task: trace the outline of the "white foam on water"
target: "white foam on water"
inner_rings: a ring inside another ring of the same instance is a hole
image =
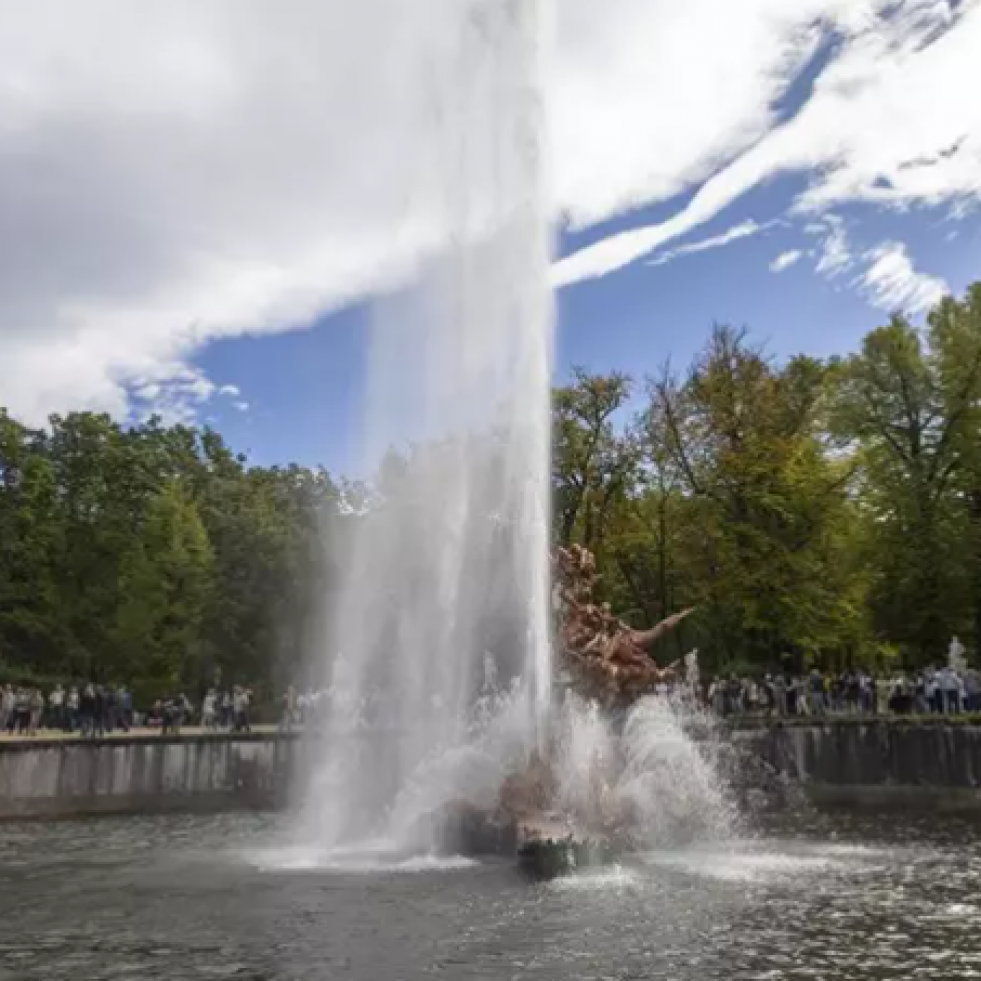
[[[712,755],[710,742],[695,743],[684,727],[692,718],[692,709],[682,701],[658,696],[644,697],[631,707],[620,732],[598,707],[570,693],[556,723],[554,757],[558,788],[557,807],[577,826],[593,832],[611,817],[635,844],[652,847],[671,842],[726,841],[734,836],[738,814]]]
[[[947,905],[944,912],[950,916],[975,916],[981,914],[981,907],[966,903],[955,903]]]
[[[637,869],[629,866],[614,865],[607,868],[592,870],[584,870],[572,875],[560,876],[547,883],[551,889],[562,892],[617,890],[627,889],[642,884],[644,877]]]
[[[799,844],[776,841],[752,842],[728,842],[725,847],[705,846],[645,853],[641,860],[647,868],[681,872],[694,876],[729,882],[758,883],[792,880],[831,873],[869,874],[882,866],[870,860],[883,853],[870,848],[844,852],[840,847],[821,844],[803,846]]]
[[[298,848],[269,849],[250,856],[250,863],[263,872],[287,873],[294,872],[318,872],[352,874],[408,874],[450,872],[471,868],[479,864],[476,860],[461,856],[446,856],[433,854],[399,855],[390,850],[349,849],[317,850]]]

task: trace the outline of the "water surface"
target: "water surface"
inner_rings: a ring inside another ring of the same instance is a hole
[[[278,981],[348,978],[381,981],[429,978],[672,979],[683,981],[770,979],[955,979],[981,976],[981,833],[976,826],[948,818],[815,816],[779,822],[756,841],[655,852],[629,867],[542,885],[528,883],[507,863],[413,862],[399,870],[270,870],[275,819],[254,814],[204,818],[170,817],[0,826],[0,977],[3,981],[233,978]]]

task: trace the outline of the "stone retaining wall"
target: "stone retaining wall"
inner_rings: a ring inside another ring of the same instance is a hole
[[[298,758],[296,738],[267,733],[247,735],[187,735],[167,737],[0,742],[0,819],[70,816],[103,813],[142,813],[277,806],[285,801]],[[974,723],[852,719],[798,722],[739,721],[732,725],[732,740],[744,751],[765,761],[771,769],[802,786],[816,801],[849,805],[891,805],[981,810],[981,725]]]
[[[269,806],[281,799],[288,782],[293,740],[264,735],[232,737],[219,735],[125,739],[0,742],[0,819],[67,816],[102,813],[148,813],[171,810],[203,810]]]
[[[981,810],[981,727],[978,723],[936,720],[905,720],[893,718],[877,720],[840,720],[797,722],[735,723],[732,735],[787,779],[801,785],[815,801],[853,806],[923,806],[940,809]]]

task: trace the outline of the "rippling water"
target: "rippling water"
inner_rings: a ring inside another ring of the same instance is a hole
[[[763,837],[721,848],[657,852],[621,869],[536,886],[522,879],[509,864],[412,863],[399,870],[269,871],[267,848],[276,820],[251,814],[212,818],[155,818],[0,826],[0,977],[3,981],[232,978],[277,981],[344,978],[409,981],[416,978],[695,979],[949,979],[981,977],[981,829],[952,819],[816,817],[768,829]]]

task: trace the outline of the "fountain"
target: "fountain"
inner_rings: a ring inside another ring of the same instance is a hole
[[[462,795],[482,806],[493,800],[506,772],[541,747],[551,695],[548,535],[552,301],[549,285],[550,241],[543,144],[544,1],[456,0],[445,5],[445,36],[455,33],[455,48],[433,55],[432,111],[441,120],[430,173],[423,175],[438,206],[442,247],[420,271],[414,288],[377,306],[366,390],[367,408],[362,444],[367,468],[411,425],[418,442],[363,514],[350,518],[354,531],[330,635],[316,652],[312,670],[327,687],[326,726],[310,755],[299,837],[304,846],[327,856],[349,850],[399,854],[440,848],[442,806]],[[488,660],[497,684],[493,694],[485,690]]]
[[[594,557],[583,547],[556,548],[553,559],[557,657],[567,670],[569,686],[552,722],[549,752],[524,771],[512,773],[502,788],[499,809],[518,825],[522,863],[537,876],[549,876],[585,864],[604,863],[630,850],[693,839],[716,840],[730,833],[735,814],[715,765],[684,729],[688,720],[700,721],[694,690],[697,654],[686,656],[684,675],[678,661],[663,669],[650,657],[649,648],[678,628],[692,610],[685,610],[646,630],[631,629],[594,598],[599,578]]]
[[[366,462],[377,461],[409,420],[419,438],[412,449],[386,467],[373,500],[346,519],[351,540],[330,632],[310,665],[325,688],[324,725],[307,738],[308,769],[298,830],[299,845],[314,865],[353,860],[399,861],[407,856],[474,848],[477,841],[537,853],[558,834],[576,843],[578,861],[598,841],[604,854],[611,844],[680,824],[671,807],[692,807],[673,792],[655,794],[650,781],[664,780],[707,791],[712,779],[666,702],[639,702],[654,686],[677,677],[677,664],[662,670],[650,656],[650,647],[684,620],[687,609],[645,632],[629,628],[592,597],[597,578],[593,555],[575,546],[549,554],[551,333],[550,256],[543,137],[542,73],[545,0],[455,0],[445,8],[459,40],[434,91],[444,131],[432,163],[443,197],[441,243],[411,290],[379,306],[368,373],[368,404],[362,441]],[[553,692],[553,641],[576,691],[562,702]]]

